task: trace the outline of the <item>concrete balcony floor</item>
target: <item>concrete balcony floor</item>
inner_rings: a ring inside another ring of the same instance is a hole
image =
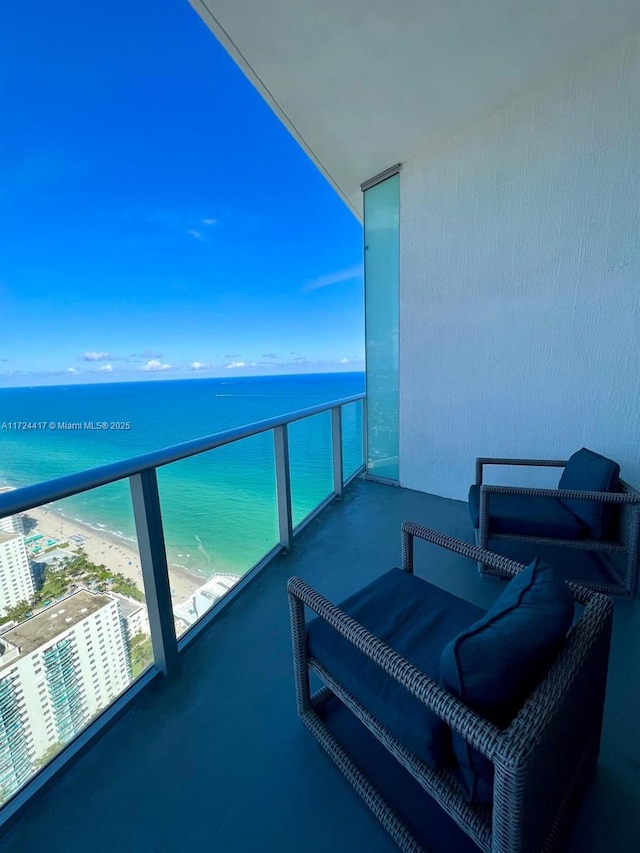
[[[3,839],[4,851],[38,851],[155,851],[314,851],[389,853],[396,847],[297,718],[292,680],[286,580],[296,573],[336,602],[400,561],[400,523],[408,518],[472,542],[472,531],[465,503],[357,480],[339,503],[335,502],[298,536],[293,554],[277,558],[184,654],[182,674],[174,682],[146,690],[119,721],[41,796],[31,803]],[[607,704],[599,769],[582,808],[570,845],[572,853],[640,851],[640,695],[636,681],[640,665],[640,609],[637,601],[616,600]],[[416,573],[481,606],[488,607],[503,586],[499,580],[479,577],[472,562],[419,542],[416,551]]]

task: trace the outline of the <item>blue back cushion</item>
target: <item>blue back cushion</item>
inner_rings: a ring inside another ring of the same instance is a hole
[[[563,505],[561,501],[555,498],[515,494],[498,494],[489,494],[489,500],[490,534],[511,534],[573,539],[581,539],[588,535],[584,526],[568,508]],[[469,492],[469,509],[475,529],[479,528],[480,485],[471,485]]]
[[[591,491],[618,492],[620,468],[617,463],[586,448],[582,448],[571,456],[567,463],[559,482],[559,489]],[[589,532],[590,536],[598,540],[615,535],[615,520],[617,516],[618,507],[611,504],[600,503],[596,501],[562,500],[563,504],[582,522]]]
[[[501,728],[507,728],[561,648],[573,619],[574,605],[572,596],[560,573],[554,567],[536,560],[511,581],[487,613],[448,644],[442,652],[440,677],[442,685],[483,717]],[[493,765],[467,744],[461,736],[453,734],[453,749],[459,766],[462,784],[470,801],[487,804],[491,802],[493,791]]]

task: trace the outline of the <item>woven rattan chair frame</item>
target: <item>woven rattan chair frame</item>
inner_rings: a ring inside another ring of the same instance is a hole
[[[337,696],[460,827],[474,840],[480,850],[496,853],[548,853],[562,849],[574,813],[594,769],[599,749],[607,670],[613,604],[608,597],[569,583],[574,599],[584,607],[557,659],[506,731],[497,729],[301,580],[293,577],[288,584],[297,708],[299,716],[402,850],[412,853],[425,849],[329,730],[318,711],[329,698]],[[448,769],[434,770],[419,759],[399,741],[307,651],[305,607],[317,614],[434,712],[495,766],[493,806],[478,806],[468,803],[456,778]],[[414,536],[467,557],[511,577],[525,568],[516,562],[406,521],[402,527],[402,569],[412,573]],[[311,696],[309,674],[313,670],[326,685]]]
[[[617,582],[611,583],[589,580],[579,580],[582,585],[606,594],[623,595],[632,597],[636,594],[640,549],[640,492],[621,479],[619,492],[614,493],[489,485],[483,483],[483,469],[485,465],[505,465],[564,468],[567,460],[510,459],[482,457],[476,459],[476,485],[480,486],[479,526],[476,532],[476,544],[483,549],[487,549],[490,540],[505,540],[563,547],[596,552],[626,554],[625,568],[622,575],[609,565],[608,569]],[[490,498],[491,494],[512,494],[570,499],[586,499],[620,506],[618,539],[602,541],[593,539],[574,540],[526,535],[500,534],[490,531]],[[479,561],[478,568],[481,574],[505,576],[500,570]]]

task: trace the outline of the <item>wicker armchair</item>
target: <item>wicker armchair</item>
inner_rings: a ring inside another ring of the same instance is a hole
[[[487,721],[301,580],[293,577],[288,584],[292,631],[294,667],[298,714],[402,851],[443,850],[478,850],[500,853],[537,853],[562,849],[576,809],[593,772],[598,755],[606,684],[613,603],[608,597],[568,583],[573,599],[585,607],[566,638],[559,654],[506,730]],[[393,734],[350,691],[350,684],[341,682],[309,652],[305,606],[384,671],[390,683],[394,680],[494,765],[493,801],[488,805],[475,805],[466,798],[456,774],[450,768],[432,769]],[[523,565],[406,521],[402,527],[402,570],[413,574],[413,537],[419,537],[510,576],[523,571]],[[331,706],[338,707],[371,742],[364,753],[356,754],[353,738],[346,737]],[[402,785],[380,758],[381,753],[418,792],[411,805]],[[432,834],[438,821],[445,821],[445,836],[434,845]],[[310,672],[319,677],[325,685],[312,695],[310,690]],[[374,745],[380,751],[372,761],[366,760]],[[426,826],[421,814],[431,809]],[[416,583],[433,586],[417,578]]]
[[[623,571],[611,561],[607,562],[606,570],[612,581],[584,578],[579,579],[580,584],[607,594],[634,596],[636,591],[640,548],[640,492],[621,479],[619,481],[619,491],[613,492],[568,490],[490,485],[483,483],[483,467],[488,465],[528,466],[564,468],[568,460],[515,459],[482,457],[476,459],[475,487],[479,490],[479,517],[476,529],[476,544],[483,549],[487,549],[491,540],[506,540],[598,552],[606,559],[609,555],[626,554]],[[500,533],[492,528],[491,495],[532,497],[535,505],[536,498],[547,498],[567,500],[587,500],[610,506],[617,511],[618,517],[614,535],[605,539],[583,538],[565,538],[561,536]],[[478,567],[481,574],[503,575],[500,571],[479,560]]]

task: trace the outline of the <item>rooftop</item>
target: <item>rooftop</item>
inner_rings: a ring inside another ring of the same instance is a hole
[[[26,655],[46,644],[78,623],[111,602],[109,596],[93,593],[86,590],[80,590],[41,612],[0,635],[0,639],[20,649],[20,656]]]
[[[0,544],[18,538],[22,538],[22,535],[19,533],[14,533],[16,532],[11,533],[0,530]]]
[[[218,573],[196,590],[188,600],[174,608],[174,614],[187,625],[193,624],[240,580],[240,576],[232,573]]]
[[[117,593],[109,593],[108,597],[117,601],[121,615],[126,618],[140,611],[145,607],[144,603],[139,602]]]
[[[294,850],[301,853],[361,851],[391,853],[396,847],[297,718],[293,685],[286,580],[294,574],[302,577],[329,598],[337,602],[400,561],[400,524],[408,518],[472,542],[472,531],[466,503],[359,480],[300,534],[290,555],[277,558],[183,655],[181,677],[144,692],[117,723],[41,796],[29,803],[4,840],[5,853],[39,850],[45,837],[48,851],[82,851],[90,832],[94,853],[118,850],[157,851],[214,849],[231,853]],[[598,771],[584,803],[569,847],[570,853],[593,853],[604,850],[629,851],[640,849],[640,696],[629,687],[629,676],[640,664],[640,602],[616,599],[614,626],[601,756]],[[503,586],[499,580],[479,577],[472,562],[419,542],[416,548],[416,573],[480,606],[488,608]]]

